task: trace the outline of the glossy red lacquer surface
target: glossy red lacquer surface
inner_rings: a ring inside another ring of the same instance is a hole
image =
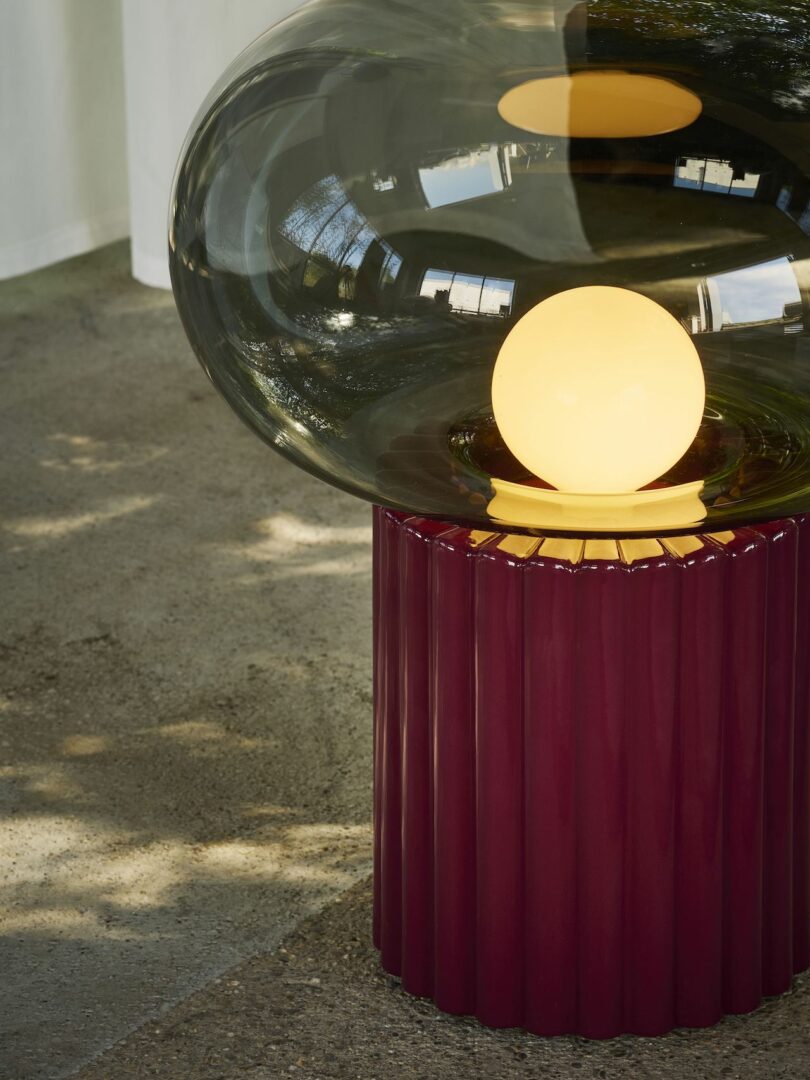
[[[523,1027],[542,1035],[575,1033],[599,1039],[626,1032],[657,1036],[677,1026],[709,1026],[727,1012],[746,1012],[789,987],[794,973],[810,966],[810,756],[807,652],[810,642],[810,521],[794,519],[701,541],[692,551],[663,549],[631,564],[619,558],[560,558],[553,547],[519,555],[501,538],[379,510],[375,514],[375,937],[386,969],[449,1012],[474,1014],[489,1025]]]

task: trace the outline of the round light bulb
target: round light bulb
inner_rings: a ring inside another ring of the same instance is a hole
[[[703,418],[706,390],[701,361],[692,340],[680,323],[657,303],[628,289],[594,286],[564,291],[535,306],[516,324],[501,348],[493,375],[492,396],[495,419],[507,447],[529,471],[561,491],[582,494],[628,493],[656,480],[678,462],[692,444]]]

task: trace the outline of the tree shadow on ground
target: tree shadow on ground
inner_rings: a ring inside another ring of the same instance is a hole
[[[309,478],[270,452],[231,416],[192,359],[169,296],[141,288],[129,280],[124,246],[106,251],[4,286],[4,308],[12,314],[2,359],[8,393],[0,411],[3,435],[3,625],[0,631],[0,827],[7,866],[2,881],[5,1068],[16,1076],[57,1076],[167,1003],[244,957],[273,945],[298,918],[369,872],[371,759],[370,508]]]

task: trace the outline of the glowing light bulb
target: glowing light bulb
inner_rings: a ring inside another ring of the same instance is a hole
[[[515,326],[501,347],[491,384],[494,415],[505,444],[527,469],[560,491],[582,494],[625,493],[635,491],[660,477],[678,462],[693,442],[702,421],[706,392],[701,361],[691,338],[678,321],[654,301],[626,289],[597,286],[574,289],[553,296],[529,311]]]

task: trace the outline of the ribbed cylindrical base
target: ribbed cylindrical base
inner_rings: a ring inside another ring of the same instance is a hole
[[[377,509],[375,518],[375,937],[385,969],[448,1012],[474,1015],[490,1026],[522,1027],[542,1035],[574,1033],[598,1039],[627,1033],[657,1036],[677,1026],[707,1026],[789,989],[794,973],[810,967],[810,521],[800,518],[717,536],[658,541],[571,541],[485,534]]]

